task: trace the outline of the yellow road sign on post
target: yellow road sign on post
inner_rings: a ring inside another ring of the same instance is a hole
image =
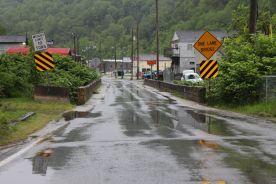
[[[221,46],[222,44],[216,37],[209,32],[208,31],[204,33],[200,38],[194,45],[194,48],[198,51],[206,58],[209,60]]]
[[[47,52],[43,53],[38,53],[34,55],[34,60],[36,64],[36,69],[41,72],[53,69],[55,67],[55,63],[53,58],[51,54]]]
[[[200,65],[200,77],[203,79],[215,78],[217,77],[219,73],[218,72],[218,66],[219,68],[217,61],[218,60],[203,60]]]

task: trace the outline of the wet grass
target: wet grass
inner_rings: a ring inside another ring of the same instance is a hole
[[[228,110],[241,113],[252,115],[269,118],[270,119],[276,122],[276,100],[272,100],[267,103],[263,102],[252,104],[241,106],[219,106],[221,107],[227,110]]]
[[[0,99],[0,123],[8,122],[17,119],[22,116],[28,112],[35,112],[36,114],[27,120],[16,125],[8,125],[7,133],[3,132],[0,136],[0,146],[5,145],[16,142],[26,139],[28,135],[44,127],[49,121],[61,118],[61,113],[64,111],[73,109],[74,107],[73,105],[61,102],[35,101],[31,99],[19,98],[15,99]]]

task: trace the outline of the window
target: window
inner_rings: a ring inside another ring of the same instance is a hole
[[[188,79],[195,79],[195,75],[192,74],[188,76]]]
[[[192,44],[188,44],[187,46],[187,50],[192,50],[193,46]]]
[[[196,63],[194,62],[190,62],[190,65],[194,65]]]

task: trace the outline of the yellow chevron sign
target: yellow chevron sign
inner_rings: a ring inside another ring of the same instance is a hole
[[[219,74],[218,69],[219,66],[217,60],[203,60],[200,65],[200,77],[203,79],[216,78],[218,75]]]
[[[34,60],[36,64],[36,69],[41,72],[48,70],[50,70],[54,68],[55,67],[55,63],[53,58],[51,54],[47,52],[43,53],[38,53],[34,55]]]

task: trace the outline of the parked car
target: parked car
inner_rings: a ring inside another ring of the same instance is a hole
[[[203,81],[202,80],[199,75],[192,70],[185,70],[184,69],[183,74],[181,78],[182,81],[186,81],[197,82]]]
[[[146,71],[143,75],[143,78],[146,79],[151,79],[152,78],[152,74],[149,70],[147,73]]]
[[[153,79],[157,80],[159,77],[159,80],[163,80],[163,72],[161,71],[159,71],[159,75],[157,78],[157,71],[153,71]]]

